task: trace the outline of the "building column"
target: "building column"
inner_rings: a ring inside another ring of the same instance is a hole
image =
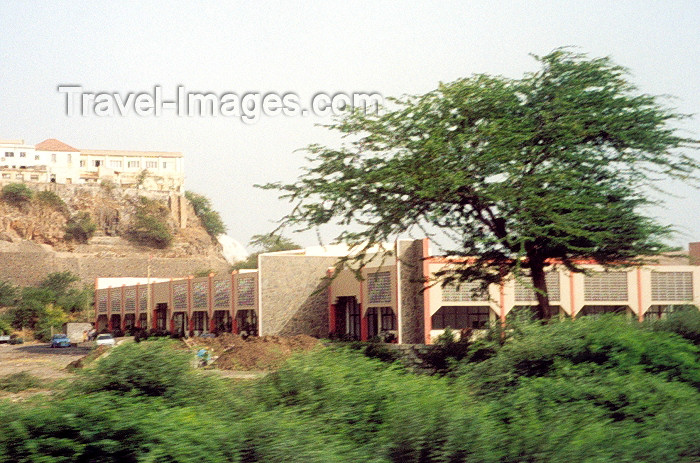
[[[207,299],[208,303],[209,328],[209,332],[214,332],[216,327],[215,326],[214,318],[213,297],[213,273],[210,273],[207,280],[208,288],[208,295]]]
[[[432,329],[432,324],[430,302],[429,294],[431,289],[429,282],[430,277],[428,260],[429,254],[429,238],[424,238],[422,243],[423,247],[423,272],[422,272],[424,280],[423,300],[424,312],[424,340],[425,344],[431,344],[432,341],[430,333]]]
[[[120,314],[120,330],[123,332],[125,329],[125,285],[122,285],[121,290],[121,298],[120,303],[121,301]]]

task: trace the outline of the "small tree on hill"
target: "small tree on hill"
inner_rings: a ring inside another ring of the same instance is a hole
[[[195,213],[210,236],[216,238],[217,236],[226,232],[226,227],[219,213],[213,209],[210,199],[203,195],[190,191],[186,191],[185,196],[193,207]]]
[[[248,245],[257,250],[251,254],[244,261],[236,262],[231,269],[253,269],[257,268],[258,256],[263,253],[274,252],[298,249],[302,247],[280,234],[270,233],[272,234],[263,234],[253,235]]]
[[[2,192],[2,199],[12,205],[19,206],[28,202],[32,199],[34,193],[27,185],[20,183],[12,183],[3,187]]]
[[[642,191],[659,178],[693,179],[699,163],[682,151],[683,147],[697,149],[698,141],[677,135],[672,123],[687,117],[662,107],[657,97],[641,94],[627,79],[627,71],[607,58],[593,59],[561,48],[543,57],[535,57],[542,68],[517,80],[482,74],[445,84],[426,94],[393,100],[396,108],[378,116],[353,112],[331,127],[353,140],[339,148],[311,145],[308,150],[312,164],[295,184],[272,183],[263,187],[280,190],[295,206],[282,224],[309,229],[334,222],[342,226],[359,225],[359,231],[346,229],[335,239],[360,249],[359,257],[375,243],[390,240],[414,228],[442,229],[452,237],[455,245],[444,254],[475,257],[468,265],[451,266],[439,275],[445,281],[480,281],[485,285],[499,282],[509,273],[531,277],[537,296],[539,317],[549,319],[550,313],[544,270],[549,261],[556,261],[577,272],[577,258],[593,258],[602,265],[633,261],[640,255],[654,254],[663,249],[663,239],[672,231],[644,214],[643,208],[653,202]]]

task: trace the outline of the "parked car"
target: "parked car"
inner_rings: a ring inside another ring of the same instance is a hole
[[[10,335],[0,334],[0,343],[9,343],[10,339]]]
[[[54,334],[51,340],[50,347],[54,348],[61,347],[69,347],[71,346],[71,342],[67,335],[65,334]]]
[[[114,337],[110,334],[99,334],[96,338],[96,345],[98,346],[102,345],[113,346],[115,345],[115,341]]]

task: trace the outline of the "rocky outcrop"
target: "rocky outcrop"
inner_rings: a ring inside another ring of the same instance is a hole
[[[44,275],[56,271],[71,270],[87,282],[99,276],[146,276],[148,257],[152,258],[151,270],[154,277],[181,277],[203,270],[226,271],[229,267],[222,255],[220,244],[205,231],[188,201],[183,197],[171,192],[157,192],[96,185],[73,185],[46,184],[32,186],[37,190],[48,190],[57,194],[66,203],[64,208],[52,206],[35,199],[18,207],[0,200],[0,279],[20,284],[33,284]],[[158,202],[169,212],[166,221],[174,236],[171,246],[164,249],[156,249],[133,244],[124,238],[134,218],[141,195]],[[98,227],[95,236],[85,244],[66,240],[65,227],[69,217],[79,212],[87,212]],[[158,270],[152,263],[158,262]]]

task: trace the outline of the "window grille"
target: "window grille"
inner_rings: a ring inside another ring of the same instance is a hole
[[[125,288],[125,312],[131,313],[135,312],[136,302],[136,288]]]
[[[624,301],[628,300],[628,295],[627,272],[594,272],[584,277],[584,297],[585,301]]]
[[[667,272],[651,271],[651,278],[652,300],[657,301],[688,301],[693,299],[693,285],[692,272]]]
[[[481,282],[462,282],[460,283],[450,283],[442,288],[442,300],[448,302],[459,302],[482,301],[488,301],[488,294],[480,288]]]
[[[207,301],[208,297],[207,286],[207,281],[201,281],[197,282],[194,282],[192,286],[193,292],[193,308],[206,308],[208,305]]]
[[[238,306],[255,306],[255,278],[239,278],[238,283]]]
[[[174,310],[187,310],[187,285],[186,281],[181,283],[173,283],[173,300]]]
[[[120,312],[121,310],[121,290],[122,289],[118,288],[117,289],[113,289],[111,292],[111,311],[114,312]]]
[[[515,281],[515,301],[535,301],[537,298],[534,290],[531,285],[531,281],[528,277],[525,281]],[[549,271],[551,272],[546,272],[545,277],[548,294],[550,301],[560,301],[560,283],[559,272],[555,271]]]
[[[214,307],[228,308],[230,305],[230,292],[231,288],[229,280],[214,280]]]
[[[140,313],[145,313],[147,310],[148,295],[147,293],[148,289],[147,285],[146,287],[143,287],[139,288],[139,309]]]
[[[100,292],[99,291],[98,300],[98,312],[101,313],[106,313],[107,311],[107,292],[108,291],[104,290]]]
[[[377,272],[368,274],[368,290],[369,302],[370,304],[383,303],[391,303],[391,277],[390,272]]]

